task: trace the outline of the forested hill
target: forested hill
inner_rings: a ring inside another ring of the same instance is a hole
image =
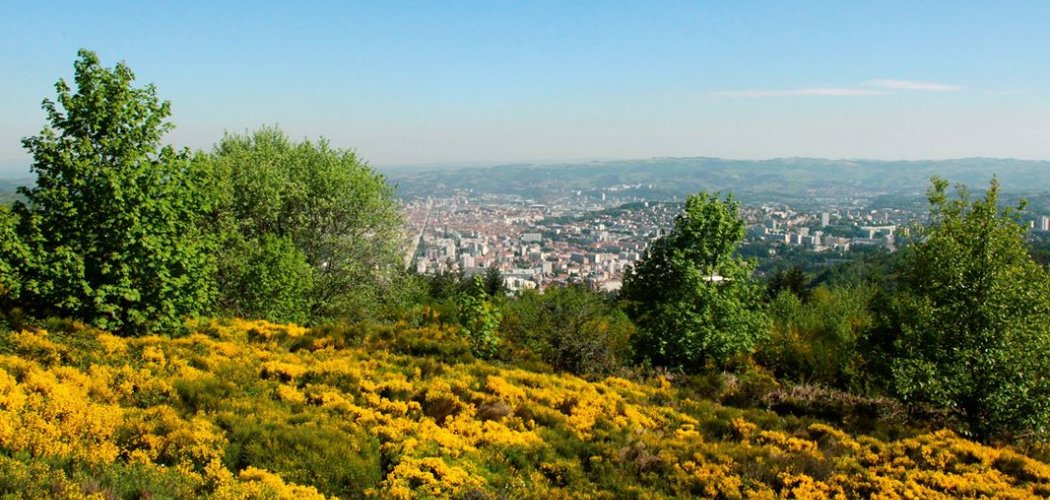
[[[567,192],[601,190],[617,187],[634,196],[658,200],[682,198],[701,190],[732,192],[745,201],[804,199],[831,193],[891,194],[920,197],[931,176],[937,175],[971,186],[985,186],[990,175],[996,175],[1005,193],[1032,194],[1050,191],[1050,161],[982,158],[912,161],[834,160],[814,158],[783,158],[764,160],[736,160],[700,157],[548,164],[516,164],[488,166],[424,168],[400,167],[379,168],[397,188],[398,195],[405,198],[445,195],[457,190],[471,190],[480,194],[513,194],[541,201]],[[11,202],[15,197],[15,187],[30,183],[31,179],[0,179],[0,201]]]
[[[628,185],[638,197],[661,198],[683,197],[700,190],[733,192],[743,199],[768,197],[806,197],[831,191],[871,193],[921,194],[931,176],[937,175],[972,186],[985,186],[990,175],[997,175],[1004,191],[1023,193],[1050,190],[1050,162],[1008,159],[978,158],[918,161],[834,160],[810,158],[785,158],[756,161],[695,157],[691,158],[660,158],[645,160],[598,161],[585,163],[532,165],[525,164],[467,168],[387,169],[385,173],[404,197],[440,195],[459,189],[468,189],[480,193],[510,193],[536,199],[569,191],[600,189]]]

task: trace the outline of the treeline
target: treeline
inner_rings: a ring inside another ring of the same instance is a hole
[[[39,135],[23,139],[24,147],[32,154],[36,185],[19,189],[23,199],[0,213],[0,296],[9,310],[40,317],[67,315],[124,334],[176,331],[185,318],[202,314],[244,316],[303,323],[356,318],[382,310],[400,290],[397,248],[403,219],[389,184],[351,151],[334,149],[326,142],[294,142],[274,127],[244,135],[228,134],[209,152],[178,150],[162,144],[163,135],[172,128],[169,103],[158,99],[154,86],[134,87],[132,71],[124,64],[104,68],[95,53],[80,51],[72,86],[61,79],[56,85],[58,99],[43,101],[48,122]]]
[[[171,106],[159,100],[153,87],[133,87],[133,73],[123,64],[104,69],[94,54],[83,50],[75,66],[75,89],[59,80],[57,102],[44,101],[49,125],[23,143],[33,155],[37,184],[20,192],[25,199],[0,212],[0,297],[9,327],[52,316],[70,317],[125,335],[152,333],[179,334],[188,317],[231,316],[303,324],[338,344],[357,323],[380,322],[451,327],[459,341],[414,339],[413,354],[480,358],[540,371],[564,371],[586,376],[660,372],[692,388],[698,396],[727,395],[729,403],[745,404],[770,395],[781,383],[802,384],[868,401],[892,399],[916,415],[938,415],[939,421],[980,440],[1046,440],[1050,418],[1050,275],[1026,251],[1019,207],[1000,210],[998,182],[976,199],[961,187],[953,197],[945,181],[935,178],[928,192],[932,221],[898,254],[874,254],[814,277],[797,270],[778,271],[766,283],[755,279],[754,262],[739,255],[745,229],[736,199],[701,193],[690,197],[674,225],[625,276],[622,292],[607,296],[582,287],[555,288],[508,298],[500,274],[413,276],[400,266],[401,215],[389,184],[351,152],[332,148],[325,142],[294,142],[274,128],[225,137],[209,152],[179,151],[161,144]],[[469,353],[445,351],[469,344]]]

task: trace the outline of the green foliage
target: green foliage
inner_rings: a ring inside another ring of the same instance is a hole
[[[499,269],[493,266],[486,269],[484,276],[484,287],[487,294],[491,297],[504,297],[508,291],[504,280],[502,274]]]
[[[508,340],[537,354],[555,369],[580,374],[608,374],[626,365],[632,358],[630,342],[636,328],[621,310],[608,303],[601,295],[582,286],[550,287],[542,294],[531,290],[507,304],[501,328]]]
[[[312,287],[314,269],[307,262],[305,256],[288,237],[279,237],[267,234],[259,241],[245,242],[230,238],[229,251],[219,256],[219,285],[223,293],[220,298],[220,309],[231,316],[267,319],[271,321],[288,322],[303,324],[308,321],[311,308],[309,293]]]
[[[220,276],[224,277],[221,303],[229,309],[271,319],[307,317],[314,322],[330,318],[372,316],[379,304],[394,298],[400,266],[398,251],[402,218],[389,184],[351,151],[331,148],[326,141],[293,143],[278,129],[264,128],[247,136],[227,135],[209,156],[201,160],[200,175],[210,186],[214,208],[209,224],[223,237],[225,257],[221,261]],[[276,279],[271,286],[247,296],[244,287],[254,285],[237,279],[267,273]],[[286,278],[290,290],[281,288],[277,275],[290,270],[296,276]],[[267,271],[259,267],[278,262],[287,269]],[[262,305],[269,301],[281,304],[271,311]],[[304,263],[312,270],[307,274]]]
[[[490,359],[496,355],[502,342],[498,331],[502,315],[501,311],[486,292],[483,278],[479,275],[475,275],[468,289],[458,298],[459,314],[459,321],[462,331],[471,343],[473,355],[483,359]]]
[[[121,62],[111,69],[102,67],[96,54],[82,49],[75,64],[75,91],[62,79],[56,85],[57,103],[46,99],[43,104],[49,122],[39,135],[22,140],[34,160],[32,169],[37,176],[35,187],[19,189],[26,201],[15,203],[19,238],[26,248],[11,257],[22,275],[21,301],[41,313],[54,312],[83,319],[101,327],[128,333],[167,330],[210,305],[214,295],[212,250],[208,239],[197,233],[196,222],[199,201],[191,183],[188,154],[160,144],[162,136],[171,129],[169,103],[159,101],[153,86],[133,88],[134,74]]]
[[[903,264],[899,294],[893,307],[898,333],[892,370],[897,390],[905,400],[927,402],[950,409],[960,417],[971,435],[984,439],[1007,435],[1045,435],[1050,417],[1050,281],[1046,270],[1031,260],[1024,246],[1025,227],[1019,222],[1019,208],[998,208],[999,185],[994,178],[983,198],[973,200],[961,185],[956,198],[948,198],[946,181],[934,177],[929,193],[932,222]]]
[[[749,352],[767,330],[767,319],[759,307],[763,290],[751,279],[752,264],[733,254],[745,234],[745,222],[739,218],[739,203],[730,196],[723,202],[718,196],[702,193],[688,197],[684,213],[678,216],[671,231],[652,243],[645,257],[625,275],[623,290],[628,312],[642,331],[636,342],[637,355],[659,365],[697,371],[712,363],[722,366],[738,355]]]
[[[16,233],[18,218],[5,206],[0,206],[0,306],[18,297],[21,287],[21,282],[17,266],[27,261],[28,257],[28,250]]]
[[[116,463],[103,466],[87,465],[66,459],[29,457],[23,454],[10,455],[0,453],[0,493],[5,498],[81,498],[94,496],[101,498],[187,498],[197,496],[196,486],[192,480],[173,468],[168,469],[130,463]]]
[[[902,257],[910,251],[908,246],[892,253],[885,249],[878,247],[862,251],[854,250],[848,254],[848,260],[827,268],[818,274],[809,285],[813,287],[824,285],[829,287],[856,286],[876,286],[884,288],[891,288],[895,286],[896,270]]]
[[[755,356],[758,362],[774,371],[777,376],[800,382],[806,382],[845,389],[861,390],[864,380],[864,362],[859,343],[864,332],[871,326],[872,318],[867,306],[873,291],[865,287],[847,287],[833,288],[819,287],[812,291],[809,301],[803,302],[790,291],[784,290],[770,303],[768,310],[772,323],[771,335],[759,343]]]
[[[360,498],[365,496],[365,491],[378,485],[383,476],[380,466],[379,442],[376,437],[359,429],[355,432],[337,428],[326,428],[313,423],[293,423],[267,422],[236,417],[221,423],[230,428],[224,460],[230,470],[239,470],[252,466],[280,472],[284,479],[301,484],[310,484],[326,495],[342,498]]]
[[[367,345],[372,348],[385,349],[394,353],[425,357],[429,360],[450,364],[471,362],[475,359],[472,353],[475,349],[475,344],[472,337],[465,338],[453,328],[447,329],[431,326],[410,329],[375,326],[367,340]]]
[[[769,279],[766,286],[766,300],[773,300],[784,291],[788,291],[796,297],[804,301],[809,298],[810,291],[808,285],[808,280],[803,270],[797,266],[793,266],[788,270],[778,269]]]

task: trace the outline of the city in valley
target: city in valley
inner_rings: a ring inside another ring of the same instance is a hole
[[[649,243],[673,225],[674,217],[682,210],[681,202],[628,200],[603,193],[588,197],[579,193],[542,204],[516,196],[460,191],[444,197],[422,197],[404,202],[410,237],[405,255],[406,266],[420,274],[462,273],[469,276],[493,267],[499,270],[510,292],[543,288],[556,284],[583,284],[595,290],[612,292],[620,289],[625,269],[643,256]],[[896,239],[910,235],[912,225],[922,222],[927,213],[922,205],[907,204],[907,208],[870,208],[870,197],[844,199],[823,205],[812,203],[793,205],[782,203],[743,204],[740,212],[749,229],[741,252],[758,260],[760,273],[774,268],[770,261],[786,253],[807,255],[820,266],[845,261],[851,252],[896,250]],[[1050,217],[1038,214],[1027,221],[1034,235],[1050,232]]]

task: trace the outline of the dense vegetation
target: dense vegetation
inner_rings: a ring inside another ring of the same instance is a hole
[[[189,497],[430,496],[491,497],[872,496],[1050,496],[1050,275],[1025,246],[1021,207],[1001,209],[997,180],[976,200],[962,186],[953,197],[937,177],[928,191],[932,222],[896,254],[874,253],[814,275],[783,268],[761,284],[739,250],[744,228],[735,199],[702,193],[690,196],[675,224],[628,273],[619,297],[573,286],[509,297],[498,272],[417,277],[400,269],[397,250],[401,220],[390,186],[351,152],[331,148],[325,141],[293,143],[276,128],[224,137],[211,153],[179,151],[159,144],[170,108],[151,87],[135,88],[128,67],[105,68],[86,50],[76,64],[76,90],[59,81],[57,103],[44,101],[50,124],[24,144],[34,154],[36,182],[11,209],[0,208],[0,493],[25,497]]]
[[[745,235],[745,224],[739,217],[739,203],[730,198],[724,201],[704,193],[688,197],[683,213],[677,217],[671,231],[653,242],[641,262],[624,274],[623,296],[628,311],[642,330],[636,343],[638,356],[660,366],[695,370],[710,364],[723,366],[734,357],[751,351],[757,339],[762,337],[767,329],[765,316],[758,306],[762,291],[753,280],[751,263],[735,255],[735,250]]]
[[[43,101],[49,124],[38,135],[22,141],[34,157],[35,186],[19,189],[25,200],[16,201],[11,213],[0,213],[0,231],[9,236],[1,248],[0,284],[7,292],[4,297],[36,316],[71,316],[126,335],[178,329],[183,318],[205,313],[238,315],[304,323],[377,314],[395,296],[413,291],[399,281],[398,256],[401,216],[389,185],[350,151],[332,149],[325,141],[293,143],[277,129],[264,128],[246,137],[226,136],[211,153],[181,151],[159,144],[164,133],[172,128],[169,102],[160,101],[153,86],[135,87],[131,70],[122,64],[105,69],[95,54],[82,50],[75,66],[75,89],[60,79],[57,102]]]
[[[975,444],[947,430],[878,437],[854,436],[817,418],[777,415],[765,410],[733,408],[717,401],[745,401],[749,383],[739,380],[698,397],[697,386],[661,376],[588,380],[475,361],[456,329],[432,324],[415,327],[405,324],[336,330],[233,320],[195,324],[191,334],[175,339],[153,336],[124,338],[73,323],[51,322],[47,328],[3,333],[0,378],[0,490],[29,498],[98,495],[102,497],[258,497],[265,498],[450,496],[472,498],[723,496],[867,497],[1044,496],[1050,493],[1050,466],[1014,451]],[[783,393],[777,405],[785,405],[793,395]]]

